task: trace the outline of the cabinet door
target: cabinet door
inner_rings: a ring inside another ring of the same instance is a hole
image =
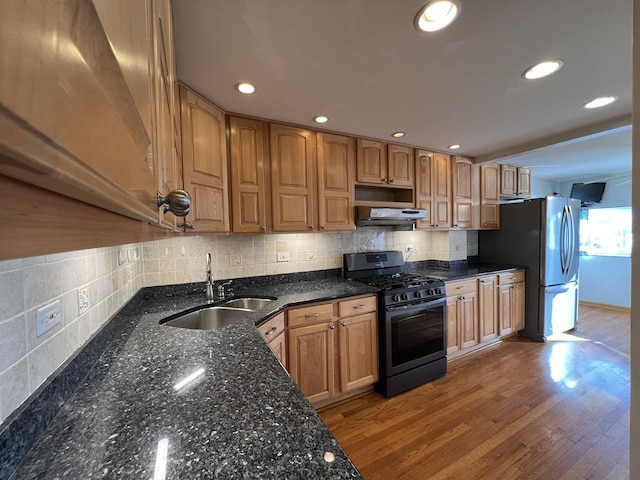
[[[512,293],[512,284],[502,285],[499,288],[499,318],[500,336],[508,335],[514,332],[513,320]]]
[[[353,170],[355,162],[355,143],[354,138],[324,133],[317,133],[318,169],[318,204],[319,226],[321,231],[355,231],[354,214],[354,180]]]
[[[359,182],[375,184],[387,184],[387,152],[386,145],[381,142],[363,139],[357,139],[356,179]]]
[[[531,195],[531,179],[530,168],[518,167],[517,170],[518,179],[517,182],[517,196],[524,198],[529,198]]]
[[[269,167],[267,140],[267,124],[257,120],[238,117],[229,117],[230,133],[231,187],[232,218],[233,233],[259,233],[268,231],[267,202],[269,200],[267,174]]]
[[[488,164],[480,166],[480,177],[481,181],[480,190],[480,227],[483,229],[499,229],[499,216],[500,208],[499,204],[500,188],[500,166],[497,164]]]
[[[432,183],[433,169],[433,153],[425,150],[417,150],[416,155],[415,177],[416,181],[415,186],[415,203],[417,208],[425,209],[426,216],[416,222],[416,228],[430,229],[434,227],[433,197],[433,187]]]
[[[390,144],[388,146],[388,175],[387,180],[389,185],[396,186],[408,186],[413,187],[414,167],[414,149],[409,147]]]
[[[307,398],[312,403],[327,399],[334,395],[334,333],[335,325],[333,321],[288,330],[289,358],[289,372]]]
[[[447,297],[446,307],[447,315],[447,354],[449,355],[460,350],[460,336],[458,302],[458,296],[454,296],[450,297]]]
[[[481,343],[493,340],[497,338],[499,334],[498,327],[498,316],[497,275],[480,278],[478,282],[479,319],[480,331],[479,339]]]
[[[416,169],[415,175],[416,181],[415,187],[416,203],[417,208],[424,208],[427,213],[425,218],[417,222],[416,227],[427,229],[446,229],[451,227],[451,164],[449,155],[434,153],[423,150],[417,150]]]
[[[377,335],[377,316],[374,312],[353,317],[339,319],[340,381],[342,394],[372,384],[378,380],[378,359],[377,352],[378,348]]]
[[[453,163],[453,228],[471,228],[473,223],[473,176],[472,174],[473,164],[471,160],[463,157],[455,157]]]
[[[271,349],[282,364],[286,370],[288,369],[287,360],[287,351],[286,336],[284,332],[282,332],[273,339],[268,344]]]
[[[501,177],[500,194],[504,196],[516,196],[517,192],[517,168],[514,166],[502,164],[500,167],[501,169]]]
[[[315,203],[316,189],[315,133],[309,130],[275,124],[270,124],[271,173],[272,203],[272,227],[275,232],[316,231],[315,215],[316,211]]]
[[[512,324],[513,332],[517,332],[525,328],[525,291],[523,282],[514,283],[511,292],[512,320]]]
[[[151,22],[149,2],[109,2],[104,0],[97,2],[0,2],[0,121],[2,128],[0,147],[8,161],[0,162],[0,173],[123,215],[154,224],[158,223],[158,209],[154,202],[158,186],[158,167],[152,155],[152,113]]]
[[[229,232],[229,213],[227,192],[228,186],[227,157],[224,113],[201,96],[181,85],[180,90],[182,125],[184,175],[185,189],[191,194],[192,202],[190,213],[185,219],[196,227],[196,232]]]
[[[476,292],[469,292],[461,296],[458,301],[460,328],[460,344],[461,348],[468,348],[478,344],[479,340],[478,315],[477,294]]]

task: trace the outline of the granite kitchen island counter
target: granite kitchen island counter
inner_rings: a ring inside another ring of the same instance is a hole
[[[337,279],[256,288],[242,293],[278,296],[266,309],[248,314],[242,322],[214,331],[192,330],[158,325],[161,318],[205,302],[203,294],[143,299],[135,308],[125,308],[118,316],[124,326],[68,402],[64,404],[51,424],[11,478],[16,480],[40,478],[63,479],[113,478],[222,479],[249,478],[305,479],[362,478],[321,419],[262,339],[255,325],[287,305],[337,298],[374,292],[372,287]],[[192,380],[179,388],[177,384],[191,376]],[[166,476],[157,476],[164,468]]]

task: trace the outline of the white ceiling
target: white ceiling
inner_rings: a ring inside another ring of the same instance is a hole
[[[320,113],[331,118],[325,129],[446,151],[451,143],[463,144],[456,153],[475,157],[480,161],[496,159],[534,168],[533,175],[559,180],[631,170],[630,130],[619,127],[630,124],[632,65],[632,0],[461,0],[463,10],[457,21],[445,30],[429,34],[418,33],[413,26],[414,16],[427,0],[173,0],[178,78],[227,111],[320,128],[311,120]],[[542,59],[562,58],[566,65],[552,76],[534,81],[523,80],[520,73]],[[587,110],[580,107],[594,97],[616,95],[620,100],[602,109]],[[258,86],[255,95],[243,96],[234,90],[235,83],[248,80]],[[408,133],[400,142],[389,137],[395,130]],[[602,131],[613,131],[607,135],[593,135]]]

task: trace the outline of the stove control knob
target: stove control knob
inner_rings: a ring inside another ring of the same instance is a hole
[[[393,295],[392,298],[393,301],[397,302],[401,300],[401,296],[399,295]]]
[[[408,295],[407,293],[403,293],[402,296],[402,300],[406,300],[404,301],[408,300]]]
[[[423,296],[423,292],[421,291],[416,291],[415,293],[415,297],[418,298],[422,298]]]

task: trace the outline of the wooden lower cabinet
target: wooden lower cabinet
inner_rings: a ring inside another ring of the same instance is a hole
[[[259,326],[258,329],[269,346],[285,368],[287,368],[287,346],[285,328],[285,316],[284,312],[282,312],[268,320]]]
[[[524,327],[524,270],[517,270],[509,272],[482,276],[477,278],[446,282],[447,302],[447,356],[452,359],[499,341],[503,337],[515,334]]]
[[[474,279],[455,282],[450,282],[446,283],[447,297],[447,354],[449,355],[473,347],[479,343],[478,313],[477,298],[477,281]]]
[[[515,334],[524,328],[525,312],[524,270],[511,272],[499,275],[498,279],[499,285],[499,320],[500,336],[505,336]]]
[[[290,374],[313,405],[317,408],[325,406],[361,392],[370,390],[378,378],[377,299],[375,295],[361,297],[351,297],[337,301],[316,304],[287,310],[288,369]],[[329,311],[332,317],[327,318]]]

